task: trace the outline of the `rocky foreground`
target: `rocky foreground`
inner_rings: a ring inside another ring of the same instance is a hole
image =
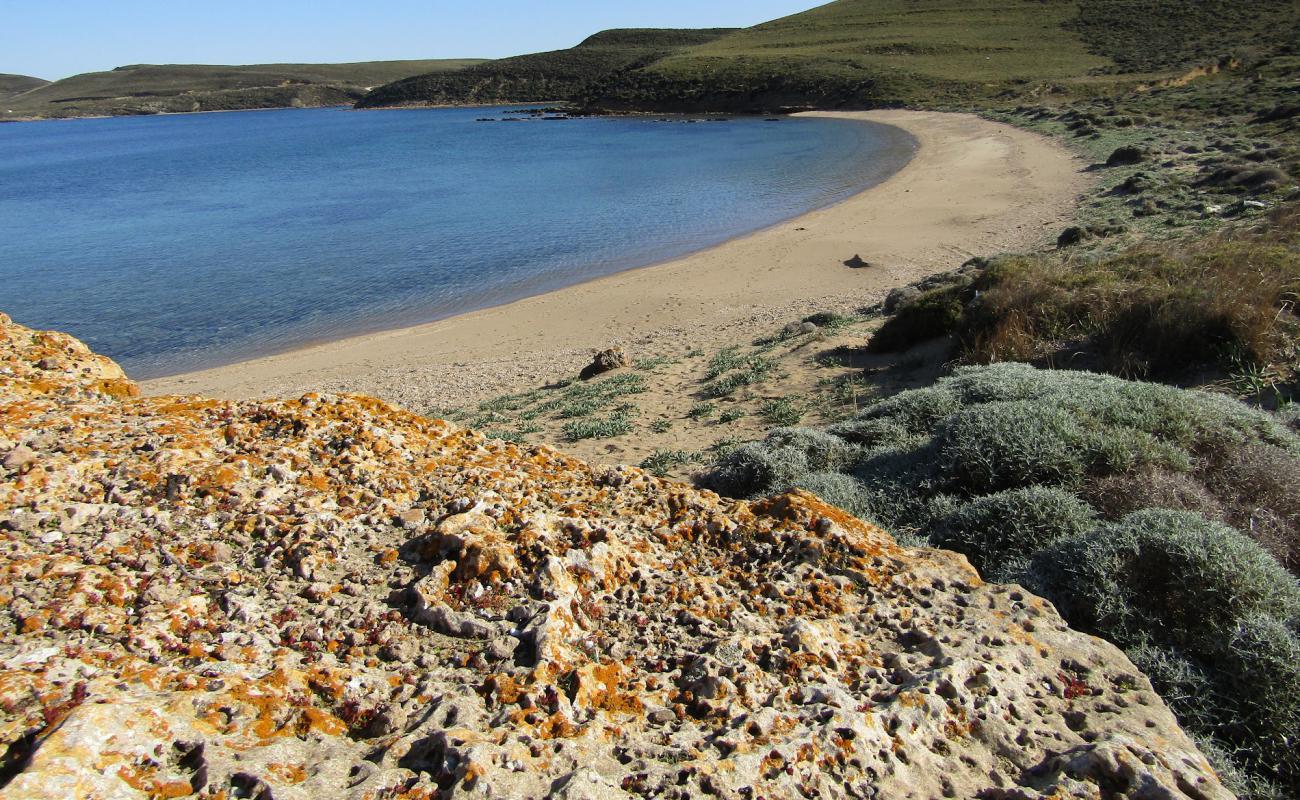
[[[751,503],[730,501],[628,468],[598,469],[544,447],[519,448],[360,396],[318,396],[262,403],[142,397],[116,365],[63,334],[32,332],[0,316],[0,607],[0,796],[7,798],[346,798],[529,797],[1230,798],[1144,677],[1115,647],[1067,628],[1050,605],[1014,586],[985,585],[960,555],[899,547],[888,535],[802,493]]]

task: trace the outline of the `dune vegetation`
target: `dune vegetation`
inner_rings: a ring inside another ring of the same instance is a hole
[[[1117,642],[1142,667],[1188,728],[1204,738],[1242,790],[1252,796],[1290,796],[1300,784],[1300,762],[1290,744],[1300,732],[1295,696],[1300,681],[1300,582],[1300,497],[1300,438],[1277,417],[1220,395],[1078,371],[1052,371],[1010,363],[964,368],[928,387],[896,394],[827,429],[780,428],[760,442],[735,447],[700,477],[703,485],[732,497],[755,497],[802,488],[918,543],[962,552],[990,580],[1021,583],[1055,602],[1070,624]]]

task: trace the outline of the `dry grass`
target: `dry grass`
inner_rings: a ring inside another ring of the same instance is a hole
[[[1296,303],[1300,296],[1300,213],[1293,207],[1274,216],[1265,227],[1197,240],[1141,245],[1114,257],[1095,259],[1043,255],[1004,259],[992,265],[977,282],[978,298],[968,305],[957,330],[963,355],[972,362],[1035,361],[1066,364],[1078,352],[1106,371],[1126,377],[1172,377],[1205,365],[1280,367],[1293,374],[1297,360],[1296,336],[1300,326]]]

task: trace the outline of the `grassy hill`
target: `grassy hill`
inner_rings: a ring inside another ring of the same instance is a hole
[[[461,104],[569,100],[580,95],[586,86],[604,76],[644,66],[677,50],[709,42],[734,31],[730,29],[687,30],[671,29],[617,29],[594,34],[574,48],[526,55],[486,62],[452,73],[434,72],[400,80],[372,91],[359,103],[360,107]]]
[[[0,101],[9,98],[21,93],[35,89],[50,83],[42,79],[22,75],[0,74]]]
[[[772,111],[787,107],[859,107],[914,104],[937,105],[1050,93],[1089,93],[1103,83],[1215,61],[1253,48],[1267,50],[1295,35],[1296,9],[1292,0],[1156,0],[960,0],[843,0],[751,28],[668,55],[642,68],[604,77],[581,98],[588,105],[617,109],[700,109]]]
[[[131,65],[104,72],[82,74],[51,83],[39,84],[18,96],[10,97],[4,117],[68,117],[140,114],[342,104],[353,103],[372,87],[414,74],[454,70],[480,63],[476,60],[417,60],[334,64],[279,64],[240,66],[200,65]]]

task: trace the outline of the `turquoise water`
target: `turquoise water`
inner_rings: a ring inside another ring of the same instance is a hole
[[[316,109],[0,125],[0,309],[25,325],[70,331],[141,379],[227,363],[318,341],[439,319],[692,252],[842,199],[892,174],[911,156],[915,144],[905,133],[885,126],[819,119],[687,121],[621,118],[481,123],[475,119],[511,114],[502,108],[363,112]]]

